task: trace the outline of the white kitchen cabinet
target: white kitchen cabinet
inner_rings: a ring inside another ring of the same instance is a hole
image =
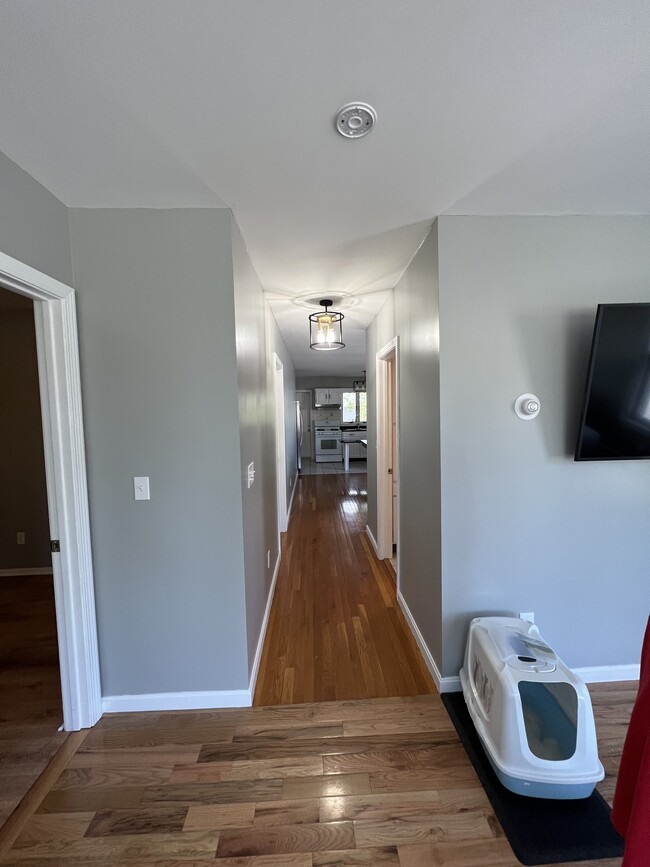
[[[334,405],[340,405],[342,398],[342,388],[318,388],[314,390],[314,407]]]
[[[360,443],[354,443],[351,447],[350,459],[365,459],[366,455],[366,448]]]
[[[366,459],[367,455],[367,449],[361,443],[355,442],[350,442],[349,449],[349,456],[350,460],[361,459]],[[360,437],[365,437],[366,432],[365,431],[357,433],[350,434],[349,439]]]

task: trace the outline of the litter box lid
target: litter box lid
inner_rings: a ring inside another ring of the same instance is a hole
[[[519,671],[540,673],[555,671],[558,663],[557,656],[541,637],[536,627],[532,624],[526,629],[526,621],[515,619],[511,620],[512,625],[502,622],[494,622],[488,623],[487,619],[482,621],[481,625],[485,627],[493,641],[500,659],[510,667]]]

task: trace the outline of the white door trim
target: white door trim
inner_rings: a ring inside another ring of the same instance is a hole
[[[287,530],[288,522],[287,518],[286,473],[285,415],[284,406],[284,374],[282,362],[275,352],[273,355],[275,410],[276,450],[277,509],[278,517],[278,552],[282,551],[280,534]]]
[[[60,553],[52,554],[64,721],[64,730],[71,731],[92,726],[102,715],[98,648],[90,535],[75,296],[72,288],[0,252],[0,285],[39,303],[34,304],[49,516],[51,538],[60,540]]]
[[[396,435],[395,452],[398,464],[397,483],[398,492],[397,549],[398,562],[397,575],[399,585],[401,547],[399,543],[400,535],[399,487],[401,474],[399,470],[400,455],[399,448],[399,340],[396,336],[376,353],[377,465],[377,548],[380,559],[390,558],[392,554],[392,478],[387,472],[391,464],[390,443],[390,403],[391,399],[389,369],[388,361],[393,354],[395,359],[396,397]]]

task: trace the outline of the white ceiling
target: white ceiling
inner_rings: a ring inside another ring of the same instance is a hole
[[[650,0],[205,0],[3,0],[0,10],[0,149],[71,207],[232,207],[263,285],[299,370],[357,373],[363,366],[363,330],[413,255],[434,217],[440,214],[627,214],[650,213]],[[346,349],[332,354],[307,351],[306,313],[292,297],[355,296],[346,312]],[[364,140],[344,140],[332,127],[336,108],[354,99],[370,102],[378,112],[377,128]]]

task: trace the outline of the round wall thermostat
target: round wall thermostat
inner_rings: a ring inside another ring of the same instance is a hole
[[[533,394],[526,393],[519,396],[515,402],[514,409],[517,416],[523,420],[531,420],[537,417],[541,408],[541,403],[538,397]]]

